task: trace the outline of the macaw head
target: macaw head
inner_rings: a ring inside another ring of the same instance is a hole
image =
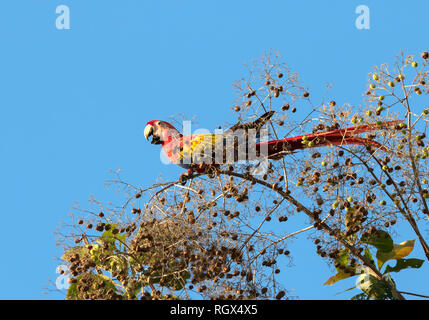
[[[149,137],[152,136],[151,144],[158,144],[162,145],[165,143],[169,142],[174,138],[180,137],[181,135],[177,129],[173,126],[167,122],[158,120],[153,120],[148,122],[147,122],[146,126],[144,130],[144,135],[147,140],[149,140]]]

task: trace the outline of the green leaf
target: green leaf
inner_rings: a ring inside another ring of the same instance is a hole
[[[389,234],[386,232],[381,230],[377,230],[375,233],[371,234],[367,234],[361,238],[362,243],[366,243],[375,247],[379,250],[377,251],[386,252],[390,252],[393,248],[393,241]]]
[[[66,261],[68,262],[72,262],[70,261],[77,253],[81,258],[87,256],[88,256],[88,250],[83,246],[75,246],[66,251],[61,258],[61,259]]]
[[[354,286],[350,288],[340,292],[339,292],[334,295],[338,295],[352,290],[357,288],[357,286]]]
[[[387,252],[381,251],[379,250],[376,255],[377,259],[377,264],[380,270],[383,265],[386,262],[390,260],[395,260],[400,259],[409,255],[412,251],[414,247],[414,244],[415,240],[409,240],[403,242],[399,244],[394,244],[392,250],[391,250]]]
[[[371,298],[375,300],[395,300],[400,298],[396,288],[396,285],[392,278],[388,275],[384,276],[381,280],[372,273],[365,272],[360,275],[357,281],[357,285],[364,293],[367,297],[367,299]],[[365,267],[367,271],[370,271],[369,267]]]
[[[335,261],[339,266],[338,266],[336,268],[338,272],[341,272],[340,266],[348,267],[350,259],[349,256],[349,250],[345,248],[339,252],[338,257]]]
[[[388,275],[383,276],[383,279],[386,283],[390,294],[392,299],[397,300],[401,300],[400,295],[397,290],[396,285],[394,281],[391,277],[390,274],[386,274]]]
[[[171,285],[174,289],[175,290],[179,290],[184,289],[182,288],[186,285],[186,281],[182,278],[180,278],[173,282],[173,284]]]
[[[424,262],[424,260],[412,258],[408,259],[398,259],[396,260],[396,264],[393,268],[388,265],[386,267],[384,273],[394,272],[398,272],[401,270],[408,268],[420,268]]]
[[[79,281],[82,277],[83,276],[79,276],[76,278],[77,282],[73,283],[72,282],[67,290],[66,299],[67,300],[83,300],[83,299],[79,297],[79,291],[77,286]]]
[[[386,285],[385,281],[378,279],[374,276],[371,274],[361,274],[358,280],[358,287],[369,297],[375,300],[384,300],[387,295]]]
[[[113,223],[109,225],[112,227],[107,231],[104,231],[100,238],[108,242],[114,242],[117,240],[118,240],[123,243],[127,242],[126,241],[126,234],[113,234],[113,229],[118,229],[118,225]]]
[[[352,272],[346,272],[342,270],[340,271],[335,275],[329,278],[324,284],[325,285],[332,285],[337,282],[339,281],[353,276],[356,275],[356,268],[354,267],[355,268],[348,267],[348,269]]]
[[[78,296],[79,292],[77,288],[77,283],[72,283],[69,287],[67,291],[66,298],[66,300],[83,300]]]
[[[374,260],[369,250],[370,249],[365,249],[364,253],[364,257],[368,259],[368,261],[372,263],[374,265],[375,265],[374,262]]]
[[[127,271],[129,267],[127,259],[123,257],[119,256],[111,256],[102,267],[106,270],[111,272],[115,272],[122,273]]]

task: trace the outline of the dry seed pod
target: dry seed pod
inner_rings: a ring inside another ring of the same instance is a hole
[[[279,97],[279,90],[277,89],[275,89],[274,93],[274,97],[277,97],[275,98]]]
[[[285,295],[285,292],[284,291],[280,291],[276,296],[277,301],[278,300],[282,299]]]

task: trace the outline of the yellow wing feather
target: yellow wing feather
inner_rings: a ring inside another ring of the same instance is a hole
[[[194,159],[197,157],[211,157],[215,149],[216,134],[199,134],[197,135],[192,135],[190,142],[186,140],[183,144],[183,148],[179,154],[179,160],[182,161],[185,159]]]

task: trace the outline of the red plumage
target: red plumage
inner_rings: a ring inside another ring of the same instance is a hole
[[[254,129],[259,132],[261,128],[271,117],[275,113],[271,111],[266,113],[253,122],[247,123],[238,123],[228,130],[226,133],[218,135],[196,135],[184,136],[170,124],[164,121],[154,120],[148,122],[145,131],[146,139],[153,134],[152,144],[160,144],[171,162],[193,171],[203,172],[211,166],[218,166],[223,163],[215,162],[214,158],[208,162],[201,163],[194,159],[195,154],[208,149],[209,160],[212,155],[211,150],[214,150],[215,141],[223,143],[222,140],[241,129],[247,130]],[[402,121],[390,121],[374,124],[360,125],[348,128],[340,129],[324,132],[319,132],[287,138],[256,143],[256,154],[261,154],[265,156],[269,159],[276,160],[294,151],[306,148],[320,147],[332,145],[361,145],[370,146],[384,150],[386,148],[376,141],[359,136],[360,133],[378,130],[400,123]],[[222,147],[224,152],[237,152],[235,144],[233,148]],[[246,160],[253,160],[249,155],[246,150]]]

